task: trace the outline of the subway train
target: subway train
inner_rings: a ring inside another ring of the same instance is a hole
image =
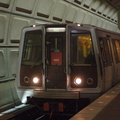
[[[78,106],[79,107],[83,104],[82,100],[87,102],[88,101],[92,101],[109,89],[120,81],[120,34],[94,26],[85,24],[44,24],[40,25],[34,25],[27,27],[25,27],[22,31],[19,49],[19,55],[17,71],[16,82],[16,86],[18,95],[22,103],[28,103],[37,105],[42,107],[43,111],[48,111],[53,108],[53,107],[59,111],[63,111],[68,108],[74,106],[74,107]]]

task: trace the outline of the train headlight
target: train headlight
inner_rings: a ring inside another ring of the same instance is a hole
[[[82,83],[82,79],[78,77],[77,76],[74,80],[74,84],[76,85],[80,85]]]
[[[41,80],[37,77],[34,77],[33,79],[33,83],[36,84]]]

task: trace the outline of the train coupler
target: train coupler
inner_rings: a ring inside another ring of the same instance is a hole
[[[61,102],[57,104],[50,104],[47,102],[46,101],[43,105],[43,110],[46,112],[54,109],[54,111],[63,112],[64,112],[64,104]]]

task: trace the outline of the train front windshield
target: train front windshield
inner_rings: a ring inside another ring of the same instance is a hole
[[[85,30],[79,31],[74,30],[72,31],[71,32],[71,63],[74,64],[78,64],[82,65],[89,64],[95,64],[95,58],[93,48],[91,35],[89,31],[83,31]]]
[[[42,43],[43,39],[42,34],[42,30],[38,29],[34,30],[36,29],[29,31],[31,30],[27,29],[29,30],[24,33],[24,40],[23,49],[22,53],[23,53],[21,62],[20,77],[21,81],[20,79],[20,85],[23,86],[38,86],[38,87],[42,86],[42,78],[43,80],[42,75]]]
[[[23,51],[24,55],[23,53],[22,64],[23,65],[38,65],[42,64],[42,34],[40,30],[36,30],[34,31],[27,31],[25,34],[25,38],[24,42],[25,40]]]
[[[71,87],[74,88],[93,88],[97,87],[97,70],[95,56],[93,44],[92,34],[90,30],[84,30],[76,29],[72,29],[70,33],[70,58],[71,74]]]

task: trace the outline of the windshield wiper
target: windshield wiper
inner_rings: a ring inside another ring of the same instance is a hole
[[[35,60],[33,64],[32,63],[31,68],[33,68],[34,67],[36,62],[37,62],[41,55],[39,55]],[[42,64],[42,61],[40,61],[40,64]]]

